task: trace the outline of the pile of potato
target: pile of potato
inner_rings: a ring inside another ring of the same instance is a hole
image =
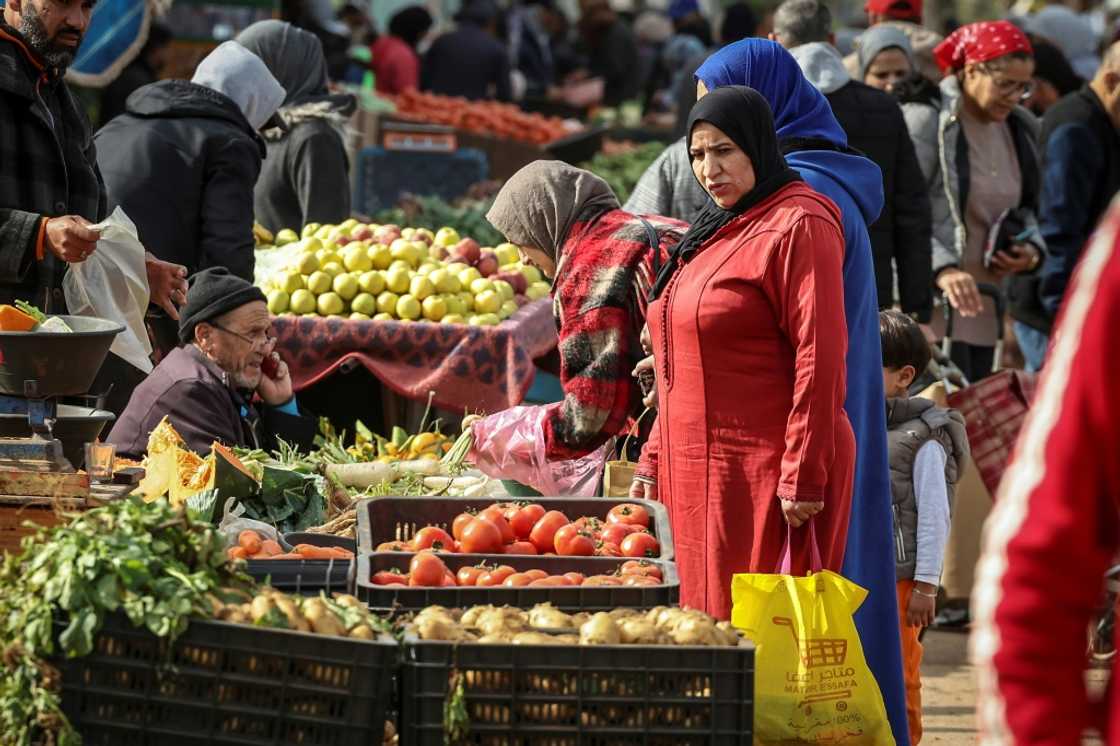
[[[216,598],[212,599],[214,617],[219,620],[324,635],[372,641],[378,637],[379,631],[387,629],[386,622],[369,611],[365,604],[352,595],[337,593],[330,597],[323,594],[317,597],[306,597],[290,595],[266,586],[250,599],[224,603]]]
[[[616,609],[609,612],[568,614],[546,603],[537,605],[527,611],[510,607],[476,606],[463,611],[432,605],[417,613],[409,625],[421,640],[497,644],[538,645],[632,645],[739,646],[744,638],[726,621],[719,622],[698,610],[658,607],[650,610]]]

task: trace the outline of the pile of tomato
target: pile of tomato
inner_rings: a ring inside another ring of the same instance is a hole
[[[536,503],[497,503],[477,513],[464,512],[454,519],[450,534],[442,528],[430,526],[419,529],[410,541],[383,542],[375,551],[414,552],[429,550],[437,552],[484,554],[586,556],[653,558],[660,556],[660,543],[649,530],[651,520],[646,508],[638,504],[621,504],[612,508],[603,519],[585,516],[573,520],[560,511],[548,510]]]
[[[540,569],[519,571],[509,565],[479,564],[460,568],[457,573],[453,573],[436,553],[426,549],[412,556],[407,573],[396,570],[388,570],[372,573],[371,582],[379,586],[436,587],[540,587],[657,586],[663,583],[663,574],[657,565],[645,560],[628,560],[615,573],[586,576],[578,571],[552,575]]]
[[[414,90],[408,90],[392,98],[397,114],[405,118],[454,127],[461,130],[542,145],[563,138],[569,133],[562,119],[524,111],[514,105],[490,101],[473,101],[463,98],[446,96]]]

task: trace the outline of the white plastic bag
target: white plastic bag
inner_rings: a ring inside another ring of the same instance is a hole
[[[95,251],[84,262],[72,264],[64,279],[64,289],[67,306],[71,314],[104,318],[124,324],[125,331],[116,336],[110,349],[115,354],[146,374],[154,369],[149,357],[152,351],[144,320],[150,297],[145,262],[145,249],[139,241],[136,226],[118,206],[107,219],[93,226],[101,234]]]

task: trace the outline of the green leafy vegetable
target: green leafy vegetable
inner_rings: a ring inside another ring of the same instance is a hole
[[[41,324],[47,320],[47,316],[35,306],[23,300],[16,300],[13,305],[23,313],[31,317]]]

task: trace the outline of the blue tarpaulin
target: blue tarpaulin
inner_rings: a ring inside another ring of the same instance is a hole
[[[90,24],[76,58],[67,74],[69,80],[83,86],[102,87],[113,81],[119,74],[138,54],[147,40],[149,26],[153,12],[151,0],[100,0],[94,7]]]

